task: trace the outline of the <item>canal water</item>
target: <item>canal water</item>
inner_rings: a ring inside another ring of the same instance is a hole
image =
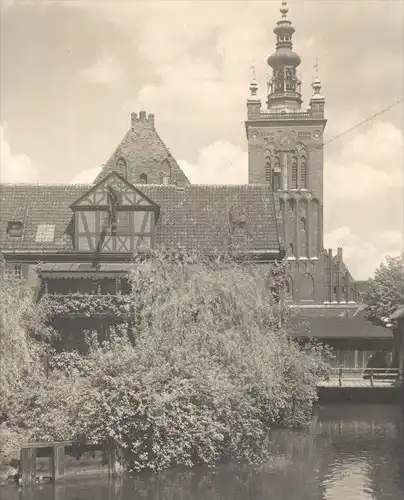
[[[45,485],[20,492],[16,487],[8,487],[0,491],[1,500],[172,500],[400,500],[404,500],[404,426],[403,413],[400,406],[377,405],[328,405],[317,409],[310,429],[303,432],[284,430],[275,431],[272,435],[273,453],[266,463],[256,467],[244,467],[232,465],[222,466],[212,470],[176,471],[172,470],[159,475],[145,474],[110,481],[106,478],[80,479],[70,479],[56,486]]]

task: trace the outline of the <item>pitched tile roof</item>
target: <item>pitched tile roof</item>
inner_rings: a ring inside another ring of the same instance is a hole
[[[221,249],[231,237],[232,245],[241,250],[262,251],[279,251],[279,244],[273,193],[267,185],[228,185],[224,186],[210,185],[188,185],[182,188],[171,185],[138,185],[134,186],[160,206],[160,215],[158,224],[157,243],[166,246],[181,246],[186,249],[197,248],[203,250]],[[0,184],[0,250],[73,250],[72,241],[69,230],[72,220],[70,205],[92,187],[88,185],[21,185]],[[22,237],[12,237],[7,234],[7,225],[17,212],[24,225]],[[54,241],[40,241],[36,238],[38,227],[42,224],[55,225]]]
[[[65,233],[72,218],[72,212],[69,208],[69,201],[75,201],[89,186],[77,185],[5,184],[0,184],[0,250],[60,250],[71,247],[71,239]],[[55,232],[53,241],[37,241],[37,231],[40,224],[55,224]],[[18,212],[18,217],[23,223],[23,237],[12,237],[7,234],[7,222],[15,217]]]
[[[250,250],[265,251],[279,251],[279,243],[273,193],[268,185],[188,185],[181,189],[171,186],[152,185],[138,186],[146,195],[157,203],[161,209],[161,215],[158,227],[158,237],[157,242],[167,246],[180,245],[184,248],[198,248],[205,250],[220,249],[228,238],[232,238],[232,244]]]
[[[125,176],[124,168],[119,161],[122,157],[126,163],[128,181],[135,184],[140,182],[140,177],[143,173],[147,175],[148,183],[157,184],[161,184],[162,180],[163,174],[168,174],[170,178],[170,182],[180,185],[190,184],[190,182],[173,157],[155,129],[153,115],[146,116],[146,112],[141,112],[139,118],[136,113],[132,113],[132,123],[131,127],[106,164],[102,167],[101,171],[94,182],[98,182],[109,173],[113,171],[118,171]]]

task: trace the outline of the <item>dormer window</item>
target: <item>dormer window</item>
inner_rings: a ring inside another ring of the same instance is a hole
[[[163,174],[162,177],[162,182],[164,185],[168,185],[170,182],[170,178],[168,174]]]
[[[9,221],[7,227],[7,234],[11,237],[21,237],[23,233],[23,225],[22,221]]]
[[[147,184],[148,181],[147,174],[143,173],[140,176],[140,183],[143,184]]]

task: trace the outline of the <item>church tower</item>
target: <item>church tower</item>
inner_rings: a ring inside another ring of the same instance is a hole
[[[325,99],[320,95],[321,83],[317,76],[312,85],[313,92],[308,109],[302,109],[301,83],[297,74],[297,69],[301,62],[300,58],[293,50],[292,40],[295,30],[291,22],[287,17],[288,9],[284,1],[280,10],[282,16],[274,30],[276,37],[276,51],[268,57],[267,63],[272,68],[272,75],[268,83],[268,93],[264,110],[258,94],[258,86],[254,73],[250,89],[250,95],[247,101],[247,116],[246,127],[249,163],[248,168],[249,184],[271,184],[279,207],[279,228],[288,259],[297,261],[308,260],[316,261],[323,253],[323,134],[325,127],[324,109]]]

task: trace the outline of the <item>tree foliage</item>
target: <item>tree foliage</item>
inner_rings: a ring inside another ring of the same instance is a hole
[[[76,352],[53,355],[51,375],[47,381],[37,373],[32,373],[30,383],[18,389],[18,403],[13,407],[12,421],[34,440],[80,439],[84,437],[93,442],[114,444],[121,449],[128,467],[133,470],[160,470],[174,465],[191,466],[197,464],[208,465],[227,460],[255,462],[261,459],[270,430],[275,426],[305,426],[310,420],[318,379],[327,374],[326,351],[316,345],[302,347],[290,340],[285,327],[287,311],[284,305],[281,274],[277,266],[273,272],[248,262],[236,263],[233,259],[209,260],[200,256],[165,252],[152,255],[150,259],[135,262],[131,276],[131,327],[127,329],[121,325],[105,342],[99,343],[95,334],[88,337],[89,351],[85,356]]]
[[[378,319],[390,316],[398,306],[404,304],[404,253],[396,257],[387,257],[385,261],[375,271],[374,277],[368,280],[369,288],[364,298],[366,305],[366,310],[367,316],[371,319]]]
[[[33,300],[33,292],[23,279],[6,279],[2,277],[0,281],[0,390],[0,409],[5,413],[18,385],[24,383],[24,377],[33,371],[40,369],[41,365],[40,360],[45,348],[45,344],[39,341],[49,339],[54,333],[51,328],[45,326],[47,321],[48,315],[47,309]]]

